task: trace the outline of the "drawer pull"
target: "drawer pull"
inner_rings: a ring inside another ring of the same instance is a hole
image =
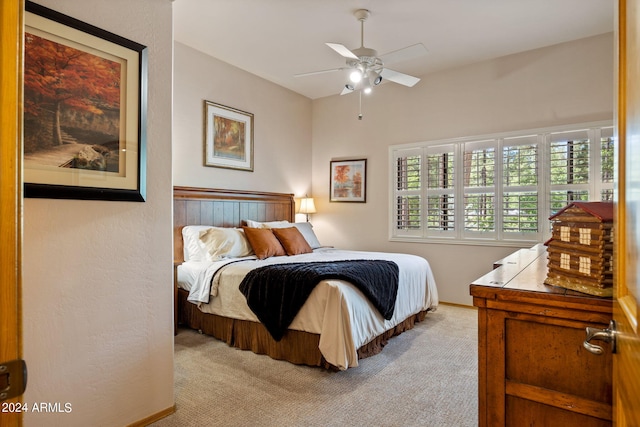
[[[608,328],[602,329],[587,327],[586,330],[587,337],[583,344],[584,348],[590,352],[597,355],[603,354],[604,350],[600,345],[591,344],[591,340],[599,340],[611,343],[611,349],[612,353],[616,353],[616,328],[615,321],[611,320]]]

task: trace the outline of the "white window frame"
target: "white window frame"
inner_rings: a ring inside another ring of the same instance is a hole
[[[589,163],[589,183],[573,187],[588,188],[590,201],[600,200],[602,190],[613,188],[613,183],[601,183],[601,136],[612,136],[613,121],[602,121],[587,123],[459,138],[395,145],[389,146],[389,201],[389,241],[507,246],[524,246],[546,241],[550,236],[550,198],[551,194],[550,169],[550,147],[551,135],[564,132],[574,132],[587,131],[590,146]],[[422,156],[421,165],[425,167],[427,154],[441,153],[446,151],[454,153],[454,187],[451,192],[454,196],[454,230],[434,230],[427,227],[427,199],[429,195],[440,194],[444,190],[427,188],[427,171],[421,171],[421,181],[420,190],[415,193],[420,195],[421,205],[421,214],[420,229],[412,230],[396,230],[396,197],[400,194],[396,188],[396,166],[399,153],[418,153]],[[537,167],[538,179],[536,185],[505,187],[503,173],[504,146],[531,144],[534,140],[537,147]],[[505,232],[503,225],[503,194],[510,189],[514,192],[537,192],[538,226],[536,232]],[[490,146],[495,148],[494,185],[486,188],[476,187],[464,187],[464,147],[477,147]],[[465,221],[464,198],[465,192],[474,193],[485,191],[493,194],[495,223],[493,232],[484,232],[465,230]],[[554,185],[554,189],[564,189],[559,185]]]

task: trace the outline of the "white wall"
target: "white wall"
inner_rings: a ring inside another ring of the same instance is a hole
[[[173,171],[175,185],[293,193],[299,197],[309,191],[311,184],[311,100],[270,82],[225,63],[176,41],[175,50]],[[246,111],[254,114],[254,171],[250,172],[203,166],[204,122],[204,100]]]
[[[391,83],[378,86],[370,97],[363,97],[363,120],[358,121],[358,94],[326,97],[313,102],[313,195],[319,212],[312,217],[315,229],[322,243],[351,248],[414,253],[431,261],[442,301],[471,305],[468,283],[490,270],[492,262],[512,252],[514,248],[436,244],[398,243],[388,241],[389,193],[388,147],[394,144],[450,138],[585,122],[613,119],[613,38],[612,33],[518,54],[424,76],[419,84],[410,89]],[[329,160],[345,158],[368,158],[367,204],[329,203]]]
[[[149,70],[148,78],[147,177],[147,199],[146,203],[69,200],[25,199],[24,204],[23,292],[24,355],[30,372],[24,402],[71,403],[71,413],[25,413],[24,426],[120,426],[132,423],[173,406],[172,202],[171,141],[172,29],[172,5],[170,0],[86,0],[82,1],[38,0],[40,4],[148,46]]]

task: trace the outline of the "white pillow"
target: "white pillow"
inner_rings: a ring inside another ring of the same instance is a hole
[[[215,261],[225,258],[232,258],[248,256],[253,253],[252,249],[247,239],[244,234],[243,230],[235,228],[227,228],[213,227],[206,230],[201,231],[199,240],[204,246],[206,250],[208,260]]]
[[[321,247],[321,245],[319,241],[312,228],[312,224],[308,222],[303,222],[299,223],[295,223],[293,224],[301,233],[311,248],[314,249]]]
[[[203,243],[199,239],[201,231],[205,231],[213,227],[212,226],[204,225],[189,225],[182,228],[183,243],[183,249],[184,261],[203,261],[207,260],[207,251]]]
[[[247,226],[253,228],[283,228],[290,227],[291,223],[287,220],[277,221],[265,222],[261,222],[250,220],[246,220]]]

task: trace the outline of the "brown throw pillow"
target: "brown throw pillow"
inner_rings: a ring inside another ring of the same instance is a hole
[[[277,238],[276,238],[271,229],[263,229],[246,227],[242,227],[245,233],[245,235],[258,259],[264,259],[273,256],[283,256],[287,254],[284,249]]]
[[[270,229],[282,245],[288,256],[289,255],[294,255],[308,253],[312,252],[312,249],[298,228],[294,227],[287,228],[276,228]]]

